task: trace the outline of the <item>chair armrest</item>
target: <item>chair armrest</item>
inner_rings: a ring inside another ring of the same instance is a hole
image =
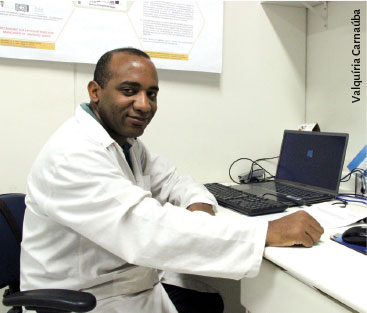
[[[3,304],[6,306],[23,306],[30,310],[51,309],[60,310],[60,312],[87,312],[95,308],[96,304],[96,298],[92,294],[85,292],[61,289],[38,289],[34,290],[30,290],[18,292],[9,295],[5,295],[3,299]]]

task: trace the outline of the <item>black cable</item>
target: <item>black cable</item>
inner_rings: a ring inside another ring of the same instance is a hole
[[[256,169],[254,171],[254,165],[258,166],[259,168],[264,170],[264,179],[263,179],[265,182],[266,178],[265,173],[266,173],[271,176],[267,178],[270,179],[274,178],[274,175],[273,175],[269,172],[262,166],[257,162],[259,162],[279,158],[279,156],[275,156],[277,157],[263,158],[259,159],[255,160],[255,161],[249,158],[245,158],[245,157],[237,159],[238,160],[233,161],[229,168],[229,176],[232,181],[237,184],[241,184],[241,182],[238,182],[234,180],[231,174],[231,170],[234,164],[242,160],[246,160],[252,162],[249,174],[249,179],[253,178],[253,174]]]
[[[254,164],[258,166],[262,169],[271,176],[268,178],[272,178],[275,176],[273,175],[263,168],[263,167],[257,162],[270,160],[275,159],[280,157],[278,156],[275,157],[265,158],[258,159],[252,162],[254,163]]]
[[[365,193],[366,189],[365,179],[364,177],[366,174],[366,170],[359,168],[355,168],[343,177],[340,180],[341,184],[343,182],[348,182],[351,178],[353,174],[356,174],[355,179],[354,196],[356,196],[358,195],[357,190],[357,182],[358,174],[360,175],[361,183],[361,188],[360,192],[363,194]]]
[[[340,199],[338,199],[340,200],[331,204],[334,205],[343,205],[342,208],[346,208],[346,207],[348,204],[348,202],[344,200]]]
[[[352,175],[352,174],[357,173],[361,173],[359,174],[364,175],[365,171],[363,169],[359,168],[355,168],[339,180],[341,181],[339,182],[346,182],[350,180]]]
[[[241,184],[241,183],[234,180],[231,175],[231,170],[234,164],[238,162],[238,161],[245,160],[252,162],[253,162],[253,160],[248,158],[240,158],[236,160],[232,162],[232,163],[229,168],[229,176],[232,181],[237,184]]]

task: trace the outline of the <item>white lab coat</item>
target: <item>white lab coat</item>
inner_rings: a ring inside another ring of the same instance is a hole
[[[201,202],[216,204],[215,200],[205,188],[188,177],[178,175],[175,168],[165,159],[149,152],[139,140],[128,140],[133,145],[130,151],[133,168],[132,172],[119,145],[113,140],[98,122],[79,106],[74,117],[68,120],[50,139],[40,153],[29,175],[21,257],[21,289],[44,288],[64,288],[89,291],[96,296],[98,303],[94,312],[134,312],[147,313],[158,312],[177,313],[161,285],[162,271],[236,279],[257,274],[262,258],[267,227],[267,223],[240,216],[224,218],[214,217],[202,212],[191,212],[185,209],[190,203]]]

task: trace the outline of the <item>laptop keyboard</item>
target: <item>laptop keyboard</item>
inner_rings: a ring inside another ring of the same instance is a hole
[[[238,190],[232,188],[218,183],[210,183],[204,185],[215,197],[220,205],[224,206],[239,212],[246,215],[252,216],[273,213],[281,212],[285,210],[288,206],[283,203],[259,197],[253,194]]]
[[[296,187],[290,186],[276,182],[275,181],[274,187],[276,192],[283,194],[289,195],[302,199],[308,199],[330,197],[326,194],[320,193],[302,189]]]

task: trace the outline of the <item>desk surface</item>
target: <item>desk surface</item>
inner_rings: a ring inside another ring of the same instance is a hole
[[[329,239],[331,234],[344,231],[347,227],[343,228],[331,229],[326,229],[319,243],[310,248],[298,247],[265,247],[264,258],[274,263],[307,285],[314,287],[331,297],[351,308],[359,312],[367,312],[367,256],[339,244]],[[367,214],[367,208],[351,204],[347,206],[353,210],[364,210]],[[227,209],[221,208],[218,214],[238,214]]]
[[[304,248],[284,248],[266,247],[264,257],[286,270],[292,275],[300,279],[301,281],[318,289],[355,310],[359,312],[367,312],[367,289],[366,285],[367,281],[367,256],[332,241],[328,238],[337,231],[326,230],[319,243],[310,249]]]

